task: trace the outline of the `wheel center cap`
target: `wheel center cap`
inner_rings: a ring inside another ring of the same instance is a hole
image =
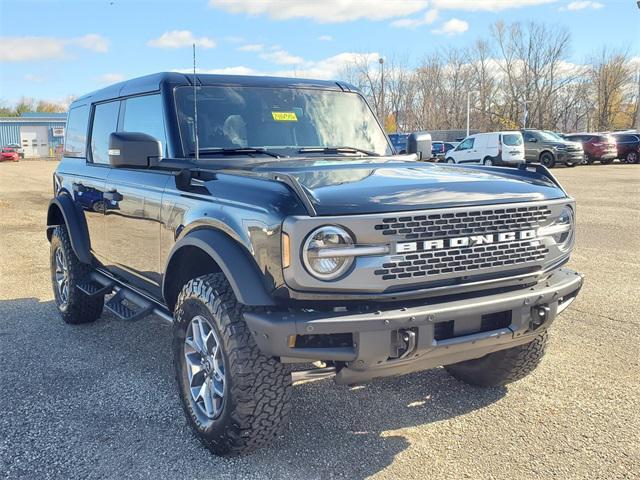
[[[213,366],[211,360],[209,359],[208,358],[205,362],[204,367],[206,372],[210,374],[213,369]]]

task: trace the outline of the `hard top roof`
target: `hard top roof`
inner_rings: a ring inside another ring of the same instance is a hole
[[[171,72],[161,72],[120,82],[82,96],[77,99],[73,104],[81,104],[101,101],[150,92],[159,91],[163,83],[170,86],[193,85],[194,74]],[[294,78],[259,76],[206,74],[196,74],[197,85],[218,85],[264,87],[299,88],[303,87],[339,91],[357,91],[356,88],[346,83],[327,80],[318,80]]]

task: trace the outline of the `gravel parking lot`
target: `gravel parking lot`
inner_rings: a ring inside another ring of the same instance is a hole
[[[95,324],[72,326],[61,323],[53,303],[48,270],[48,246],[43,229],[56,162],[0,163],[0,477],[57,478],[351,478],[494,478],[639,478],[640,472],[640,316],[638,304],[640,273],[640,165],[597,165],[553,170],[578,203],[578,241],[571,266],[587,275],[579,300],[554,324],[547,358],[533,375],[507,388],[480,390],[458,382],[439,369],[352,388],[335,385],[329,380],[299,385],[294,389],[294,406],[288,435],[271,447],[242,458],[222,459],[210,455],[192,435],[183,416],[174,382],[170,351],[170,329],[151,317],[128,325],[106,314]]]

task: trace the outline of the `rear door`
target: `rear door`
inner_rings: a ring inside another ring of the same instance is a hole
[[[523,137],[519,132],[514,132],[510,133],[506,133],[500,134],[500,139],[502,155],[502,161],[517,162],[525,160],[525,153]]]
[[[105,194],[109,200],[105,209],[106,233],[109,239],[108,260],[108,268],[115,274],[157,296],[160,296],[162,268],[160,254],[161,219],[160,215],[162,196],[171,173],[155,170],[120,168],[114,168],[107,182]],[[120,131],[147,133],[160,141],[166,156],[167,143],[161,94],[153,94],[128,98],[122,104]]]

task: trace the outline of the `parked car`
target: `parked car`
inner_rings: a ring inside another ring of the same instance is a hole
[[[69,108],[64,154],[54,174],[46,227],[54,302],[63,322],[80,325],[98,320],[104,309],[127,324],[153,314],[172,325],[169,352],[152,352],[162,359],[172,353],[177,390],[188,422],[204,445],[218,455],[236,455],[274,442],[288,424],[288,414],[299,397],[292,395],[292,381],[333,377],[338,384],[349,385],[443,366],[456,379],[480,387],[499,387],[527,376],[541,362],[552,323],[574,301],[583,283],[582,275],[567,268],[575,239],[575,202],[546,169],[512,170],[475,166],[429,164],[416,161],[416,155],[397,156],[364,96],[354,88],[332,81],[198,74],[194,93],[192,75],[159,73],[100,90],[76,99]],[[426,159],[432,150],[429,133],[412,135],[408,148]],[[502,132],[503,154],[522,145],[519,132]],[[99,334],[102,329],[84,330],[83,335]],[[299,410],[317,407],[299,402]]]
[[[577,133],[575,134],[569,134],[565,135],[566,140],[575,142],[579,142],[582,144],[586,163],[592,163],[597,160],[602,164],[610,164],[617,156],[616,139],[611,135],[587,133]]]
[[[15,161],[15,162],[19,161],[20,157],[18,153],[14,148],[8,147],[3,147],[0,152],[0,161]]]
[[[567,141],[554,132],[530,129],[520,130],[524,138],[525,156],[527,162],[538,162],[549,168],[553,167],[557,164],[564,164],[569,167],[571,167],[581,164],[584,160],[584,151],[581,143]]]
[[[6,147],[12,148],[16,149],[15,150],[19,155],[21,159],[24,159],[24,150],[22,146],[16,143],[10,143],[12,144],[7,144]]]
[[[617,152],[617,158],[624,163],[640,163],[640,134],[636,133],[613,133],[611,136],[616,140]]]
[[[433,141],[432,144],[432,158],[436,161],[441,161],[445,159],[447,152],[455,148],[460,142],[453,142]]]
[[[446,162],[463,164],[468,163],[480,163],[484,165],[499,165],[514,166],[525,162],[525,156],[523,142],[523,138],[520,132],[516,131],[505,131],[501,132],[482,133],[471,135],[465,139],[453,149],[449,150],[446,154]]]
[[[395,152],[399,154],[403,154],[407,152],[407,142],[409,134],[403,133],[394,133],[388,135]]]

